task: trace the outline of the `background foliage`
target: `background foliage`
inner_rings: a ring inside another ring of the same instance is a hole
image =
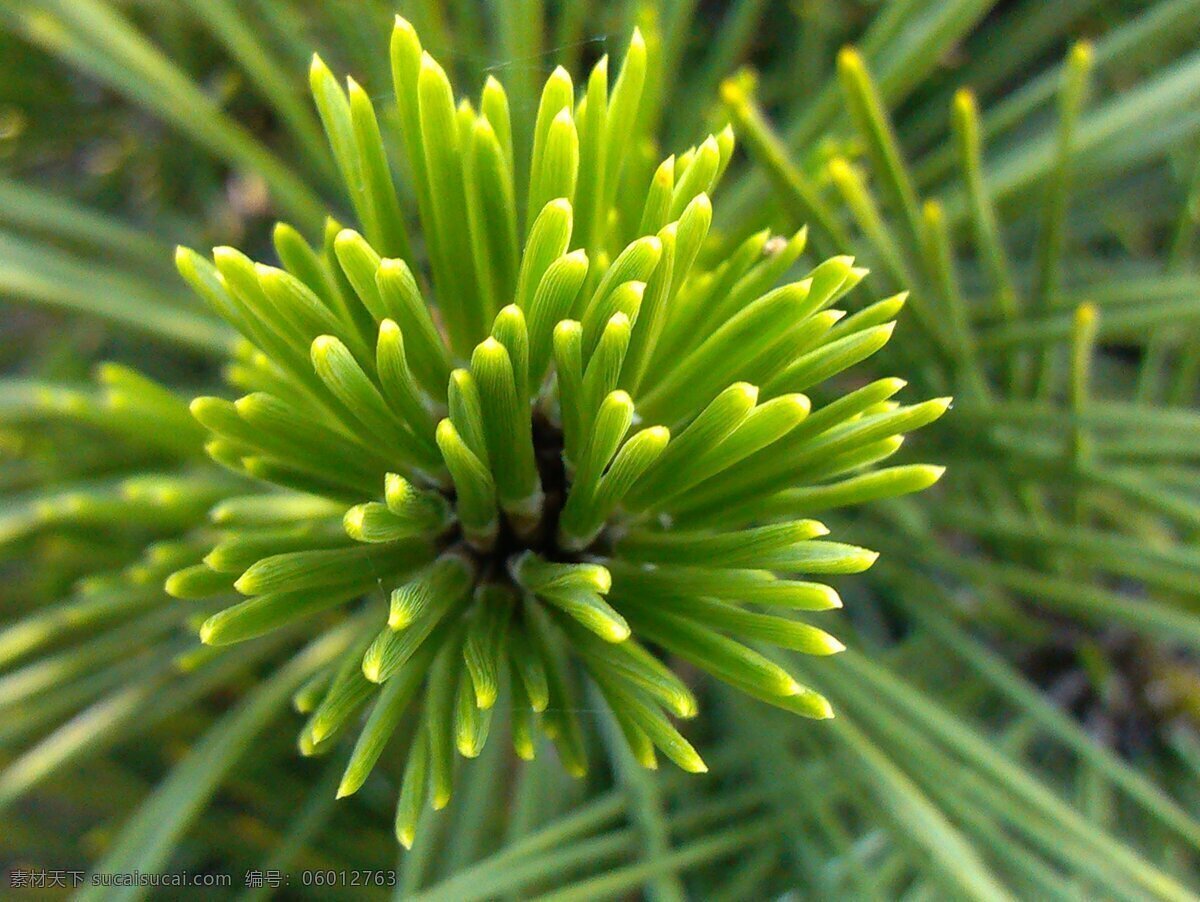
[[[357,78],[385,110],[391,3],[0,0],[0,290],[4,295],[0,420],[0,594],[6,626],[0,634],[0,794],[5,859],[50,868],[217,871],[279,870],[399,868],[402,892],[452,899],[523,895],[759,898],[791,890],[821,898],[1191,898],[1200,848],[1199,681],[1200,517],[1196,233],[1200,210],[1199,2],[837,2],[617,3],[593,13],[585,3],[400,3],[428,46],[464,87],[496,73],[513,96],[514,118],[533,117],[542,78],[558,62],[577,74],[640,24],[655,55],[655,103],[633,137],[648,160],[681,150],[729,120],[742,148],[723,183],[710,253],[717,257],[766,225],[787,233],[807,223],[816,257],[847,251],[870,268],[871,297],[911,290],[897,336],[877,358],[880,374],[905,373],[916,396],[955,394],[953,411],[913,440],[920,457],[950,466],[938,488],[915,497],[820,515],[884,554],[876,569],[838,584],[847,604],[836,631],[851,648],[833,660],[788,662],[833,701],[838,717],[814,726],[699,681],[705,715],[688,732],[711,766],[706,778],[631,769],[599,717],[587,723],[608,753],[585,783],[570,780],[548,754],[529,766],[497,756],[463,773],[462,792],[402,856],[389,833],[399,768],[378,772],[352,800],[332,801],[348,747],[316,760],[298,756],[278,645],[209,661],[195,643],[194,611],[160,594],[175,549],[161,540],[205,511],[204,496],[164,504],[155,484],[114,485],[180,459],[179,437],[139,432],[129,376],[101,360],[131,364],[193,396],[214,383],[227,335],[192,299],[171,268],[171,246],[232,244],[270,260],[270,224],[280,216],[315,234],[327,204],[351,219],[303,79],[311,51]]]

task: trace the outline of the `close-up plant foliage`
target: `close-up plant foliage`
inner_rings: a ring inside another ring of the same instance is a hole
[[[1200,894],[1200,420],[1196,232],[1200,224],[1200,1],[1014,0],[495,2],[292,0],[0,0],[0,488],[0,850],[9,891],[105,898],[237,896],[457,899],[535,898],[1190,899]]]

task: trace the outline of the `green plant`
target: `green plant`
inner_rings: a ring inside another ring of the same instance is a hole
[[[1090,44],[1077,43],[1045,93],[1057,106],[1058,121],[1036,156],[1049,181],[1043,198],[1025,198],[1016,210],[1037,222],[1029,258],[1014,263],[997,205],[1029,178],[1016,163],[1007,168],[1007,183],[990,191],[984,169],[983,127],[975,97],[961,88],[952,100],[953,154],[941,153],[937,162],[957,166],[959,179],[942,187],[947,202],[919,200],[916,173],[908,166],[873,80],[857,52],[843,50],[838,70],[867,167],[834,154],[815,179],[787,161],[745,78],[724,87],[724,102],[792,212],[821,224],[819,240],[845,242],[880,265],[880,286],[911,285],[917,330],[906,347],[909,359],[927,361],[913,376],[925,390],[959,385],[962,429],[942,452],[963,471],[951,501],[924,512],[908,511],[903,529],[935,566],[980,584],[1004,587],[1052,617],[1068,617],[1101,629],[1118,622],[1139,635],[1196,649],[1197,637],[1190,607],[1196,591],[1184,547],[1195,520],[1189,504],[1172,505],[1157,486],[1161,473],[1152,462],[1188,467],[1189,451],[1167,435],[1194,428],[1192,413],[1183,408],[1196,394],[1194,355],[1169,325],[1181,310],[1172,303],[1137,305],[1146,282],[1067,288],[1067,222],[1073,185],[1095,149],[1148,107],[1174,102],[1170,91],[1155,85],[1085,116],[1088,86],[1097,55]],[[1165,278],[1181,270],[1194,225],[1188,198],[1171,228]],[[1155,330],[1136,366],[1127,370],[1102,354],[1104,346],[1132,340],[1143,327]],[[932,541],[938,528],[960,531],[989,553],[981,558],[960,558]],[[968,278],[955,257],[955,244],[973,244]],[[1008,626],[1017,611],[999,605],[987,614]],[[1173,18],[1164,10],[1146,24],[1165,28]],[[831,213],[832,204],[845,206],[847,223]],[[1106,42],[1100,52],[1111,60],[1114,42]],[[1092,370],[1109,366],[1099,381]]]
[[[870,571],[833,582],[847,604],[820,617],[850,648],[821,662],[778,648],[769,657],[832,701],[837,716],[813,725],[755,702],[672,655],[668,660],[704,712],[683,730],[713,768],[707,776],[641,770],[596,689],[574,701],[588,778],[568,779],[542,736],[530,763],[508,753],[509,705],[501,698],[479,763],[459,768],[451,804],[423,815],[412,849],[397,856],[388,830],[418,718],[404,718],[358,793],[333,802],[363,722],[357,715],[310,757],[297,756],[288,699],[313,714],[315,673],[330,672],[382,626],[387,597],[339,605],[232,647],[196,646],[196,631],[237,596],[173,602],[160,589],[171,573],[198,565],[233,528],[205,519],[212,505],[243,494],[242,515],[277,494],[243,472],[272,462],[198,426],[181,398],[237,390],[258,363],[169,271],[169,243],[238,245],[256,259],[276,259],[269,221],[281,214],[311,238],[323,269],[340,272],[336,230],[321,227],[326,208],[422,278],[431,250],[411,216],[420,206],[378,36],[394,12],[387,3],[0,1],[8,64],[0,81],[0,291],[60,312],[7,307],[2,356],[19,374],[0,381],[0,565],[6,588],[0,646],[0,801],[7,823],[0,855],[114,871],[208,870],[396,868],[399,895],[458,899],[534,893],[760,898],[794,889],[815,897],[1189,897],[1200,840],[1195,726],[1194,391],[1186,335],[1194,318],[1195,56],[1189,42],[1200,4],[928,2],[873,4],[739,0],[722,7],[636,1],[589,11],[581,3],[402,4],[459,84],[505,81],[516,140],[533,132],[542,72],[595,58],[604,33],[646,35],[647,84],[624,150],[629,181],[648,185],[662,156],[732,122],[747,153],[733,155],[695,272],[717,270],[739,254],[795,247],[765,234],[808,226],[809,244],[783,282],[848,249],[873,270],[838,306],[912,289],[894,340],[841,377],[809,389],[815,411],[887,373],[904,373],[916,397],[955,394],[955,410],[917,437],[919,455],[952,465],[936,490],[857,506],[853,494],[804,489],[777,500],[779,517],[813,516],[885,553]],[[411,252],[342,186],[298,77],[313,46],[370,87]],[[592,279],[636,236],[646,196],[621,190],[605,261],[587,246]],[[1055,65],[1080,34],[1094,38],[1089,100],[1054,106],[1076,67]],[[693,522],[731,528],[753,514],[712,496]],[[291,530],[287,541],[350,542],[330,505],[325,523]],[[337,502],[344,509],[383,495],[382,471]],[[973,149],[971,105],[953,98],[962,84],[979,94],[981,147]],[[120,365],[86,371],[104,357],[127,361],[175,388],[169,394]],[[204,443],[228,451],[241,476],[214,468]],[[369,372],[379,336],[362,331],[363,370]],[[834,51],[848,40],[860,48],[836,74]],[[351,525],[396,524],[377,506]],[[309,396],[283,394],[294,410],[313,417]],[[342,480],[365,465],[359,454],[330,475]],[[717,90],[737,63],[757,72]],[[555,423],[553,385],[537,415]],[[292,360],[305,369],[311,349],[297,341]],[[616,592],[607,601],[641,632]],[[1012,372],[1045,372],[1036,389]]]
[[[790,575],[859,572],[875,561],[871,551],[818,539],[829,530],[801,514],[814,504],[899,495],[929,486],[942,471],[931,467],[871,468],[898,449],[903,432],[936,420],[947,402],[899,406],[889,400],[904,383],[879,379],[812,412],[804,391],[867,357],[888,341],[902,296],[875,304],[849,319],[830,307],[863,277],[848,258],[832,257],[799,282],[772,288],[804,250],[804,231],[789,240],[760,235],[749,249],[710,269],[697,261],[712,215],[708,197],[733,153],[731,132],[712,137],[647,173],[624,160],[644,85],[645,45],[637,31],[611,92],[602,58],[579,101],[566,70],[556,69],[543,90],[531,142],[514,139],[506,93],[489,79],[476,112],[466,100],[455,109],[449,80],[401,18],[392,37],[392,68],[441,329],[423,296],[370,99],[352,79],[344,93],[319,58],[312,63],[312,91],[367,238],[328,220],[321,252],[284,224],[274,231],[281,270],[219,247],[212,263],[181,249],[177,261],[185,278],[247,341],[230,376],[242,399],[198,398],[190,410],[209,432],[208,455],[236,474],[293,491],[231,498],[213,508],[220,539],[202,563],[177,571],[166,583],[175,597],[252,596],[207,617],[199,634],[207,645],[228,646],[353,603],[351,648],[301,690],[313,713],[299,740],[306,755],[331,743],[365,703],[372,706],[337,792],[358,790],[416,695],[423,697],[400,796],[396,832],[409,846],[427,797],[440,809],[451,799],[454,748],[471,759],[482,752],[496,700],[509,687],[514,749],[532,758],[535,711],[571,773],[587,771],[572,666],[583,664],[639,764],[656,768],[656,749],[689,772],[708,768],[666,716],[693,717],[698,705],[690,689],[638,640],[646,640],[753,696],[811,718],[831,715],[826,700],[744,642],[764,642],[822,656],[842,650],[841,642],[787,612],[839,607],[834,590]],[[531,145],[530,166],[514,165],[512,145]],[[380,613],[379,590],[390,592],[389,613]]]

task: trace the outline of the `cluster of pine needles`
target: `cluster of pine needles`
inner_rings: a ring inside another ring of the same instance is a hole
[[[99,0],[0,0],[0,36],[20,62],[0,77],[0,218],[0,290],[7,299],[0,408],[0,672],[0,811],[16,825],[0,849],[17,867],[146,873],[179,871],[373,874],[363,891],[445,900],[545,891],[558,897],[759,898],[789,890],[840,898],[1193,898],[1200,847],[1200,494],[1195,234],[1200,223],[1200,55],[1182,39],[1200,22],[1200,2],[1013,6],[969,0],[858,5],[733,1],[714,23],[695,3],[469,3],[350,4],[212,0],[172,12]]]

